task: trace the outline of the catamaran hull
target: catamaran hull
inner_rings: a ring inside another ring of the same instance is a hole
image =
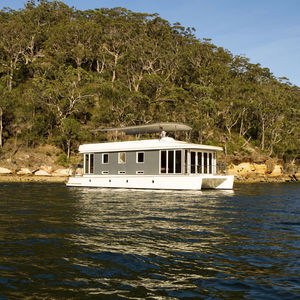
[[[145,175],[141,176],[130,175],[132,176],[109,176],[83,175],[85,176],[70,177],[66,185],[76,187],[89,187],[112,188],[145,189],[184,190],[218,189],[232,189],[233,187],[234,176],[210,175],[184,175],[182,176],[178,175],[174,176],[170,175],[148,176]]]

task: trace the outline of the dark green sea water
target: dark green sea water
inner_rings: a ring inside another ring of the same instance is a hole
[[[163,192],[69,188],[63,184],[12,183],[0,185],[0,299],[196,299],[300,299],[300,184],[250,184],[236,185],[234,191],[172,192]]]

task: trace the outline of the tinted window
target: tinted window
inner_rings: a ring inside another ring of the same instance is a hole
[[[103,154],[102,159],[103,164],[105,164],[109,163],[109,158],[108,154]]]
[[[138,152],[137,155],[137,162],[140,163],[144,163],[144,152]]]

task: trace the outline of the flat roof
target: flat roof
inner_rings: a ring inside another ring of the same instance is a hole
[[[87,144],[80,145],[79,150],[80,153],[110,152],[131,151],[156,150],[175,149],[189,149],[202,150],[221,151],[224,149],[221,147],[189,143],[173,139],[173,138],[166,137],[161,139],[143,140],[134,141],[114,142]]]

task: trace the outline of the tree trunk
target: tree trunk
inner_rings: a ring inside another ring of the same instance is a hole
[[[12,87],[13,75],[14,71],[13,70],[13,63],[11,60],[11,64],[9,72],[8,86],[8,90],[11,91],[12,91]]]
[[[67,145],[67,158],[70,159],[71,147],[71,140],[68,140]]]
[[[112,80],[112,84],[115,80],[116,76],[116,72],[117,71],[113,70]]]
[[[97,64],[96,69],[98,74],[103,73],[104,67],[104,62],[101,63],[101,67],[100,68],[100,63],[98,59],[96,61]]]
[[[241,118],[240,130],[239,135],[242,136],[243,134],[243,114]]]
[[[265,122],[263,118],[262,120],[262,132],[261,145],[261,149],[264,150],[265,140]]]

